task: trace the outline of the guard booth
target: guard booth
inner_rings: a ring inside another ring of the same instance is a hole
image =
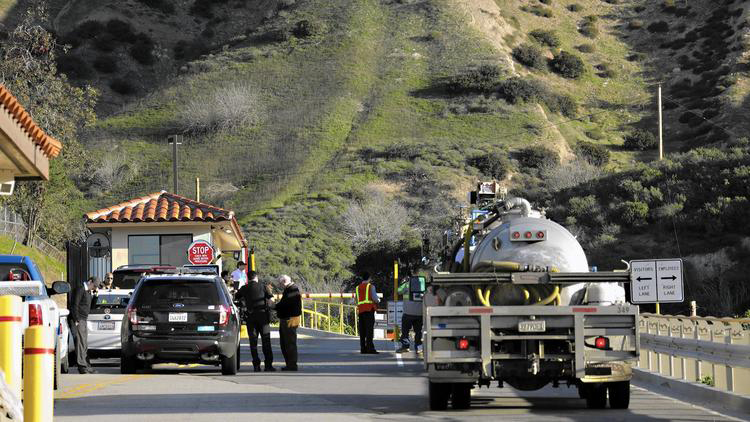
[[[91,233],[84,245],[68,247],[69,280],[83,281],[90,276],[95,276],[101,280],[106,273],[125,265],[167,265],[180,266],[188,264],[188,248],[196,241],[205,241],[213,247],[212,263],[222,268],[223,262],[222,256],[245,250],[247,245],[233,212],[165,191],[161,191],[84,214],[85,222]]]

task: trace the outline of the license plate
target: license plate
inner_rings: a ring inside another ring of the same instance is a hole
[[[187,317],[187,313],[169,313],[169,322],[187,322],[188,318]]]
[[[98,323],[98,330],[114,330],[115,328],[115,322],[113,321],[101,321],[99,322]]]
[[[526,321],[519,321],[518,326],[518,332],[546,332],[546,321],[542,320],[528,320]]]

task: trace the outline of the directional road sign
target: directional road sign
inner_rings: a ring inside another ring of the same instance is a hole
[[[660,259],[658,260],[635,260],[630,262],[631,277],[631,302],[635,304],[648,303],[653,303],[684,302],[683,290],[682,259]]]

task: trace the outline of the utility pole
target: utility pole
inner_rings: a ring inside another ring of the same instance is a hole
[[[658,125],[659,147],[659,161],[663,160],[663,141],[662,118],[662,103],[661,86],[661,82],[658,85]]]
[[[173,193],[178,195],[178,161],[177,146],[182,144],[181,139],[182,141],[182,135],[173,135],[168,138],[169,143],[172,144],[172,154],[173,176]]]
[[[196,202],[200,202],[200,178],[196,177]]]

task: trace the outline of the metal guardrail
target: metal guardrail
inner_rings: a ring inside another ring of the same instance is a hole
[[[725,391],[741,394],[750,395],[750,319],[741,319],[642,314],[639,320],[641,337],[641,356],[637,366],[653,372],[688,381],[699,381]]]
[[[354,305],[349,305],[342,303],[338,303],[309,300],[303,300],[303,314],[300,323],[301,327],[316,329],[336,333],[358,336],[358,323],[357,307]]]

